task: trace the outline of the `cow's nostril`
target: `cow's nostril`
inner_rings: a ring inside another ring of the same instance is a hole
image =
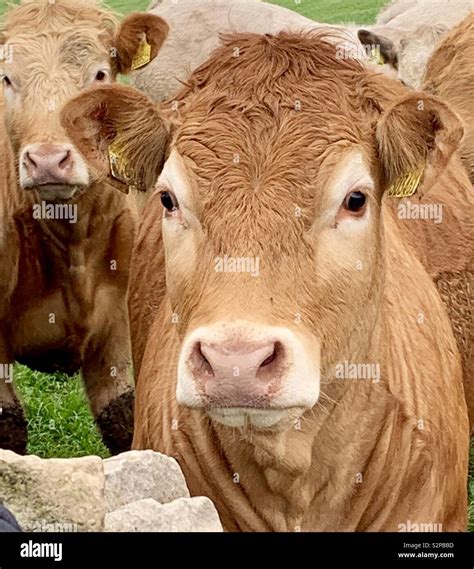
[[[67,167],[69,164],[71,160],[71,153],[70,151],[66,151],[64,156],[59,162],[59,168],[63,169]]]
[[[191,365],[196,378],[217,380],[219,382],[230,382],[235,384],[249,382],[259,379],[266,380],[271,378],[277,371],[284,353],[282,343],[271,341],[270,342],[250,343],[241,342],[233,343],[216,343],[196,342],[191,353]]]
[[[263,379],[271,377],[276,373],[277,373],[282,364],[285,359],[285,350],[284,345],[278,341],[273,344],[273,349],[270,355],[264,359],[258,368],[256,375],[258,379]]]
[[[265,359],[261,364],[260,367],[263,367],[268,366],[276,359],[277,355],[277,347],[275,343],[272,354]]]
[[[29,165],[35,168],[37,168],[37,164],[33,159],[30,153],[28,152],[26,152],[25,157],[25,162]]]
[[[199,341],[196,346],[196,350],[198,363],[200,372],[210,376],[214,376],[213,372],[212,367],[210,363],[204,354],[202,350],[202,345]]]

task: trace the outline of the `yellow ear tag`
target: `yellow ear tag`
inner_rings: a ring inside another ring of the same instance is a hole
[[[136,70],[148,64],[151,60],[151,46],[146,39],[143,39],[139,46],[137,51],[132,61],[131,68],[132,71]]]
[[[410,172],[401,176],[389,189],[387,195],[390,197],[395,197],[399,198],[410,197],[415,193],[417,189],[424,171],[424,167],[420,167],[418,170]]]
[[[386,62],[384,56],[380,53],[380,49],[378,48],[373,48],[370,52],[368,56],[370,62],[375,64],[378,65],[384,65]]]
[[[130,174],[128,162],[123,153],[122,145],[118,141],[113,141],[109,146],[108,151],[111,173],[112,177],[124,184],[127,185],[127,194],[129,188],[133,187],[132,178]]]

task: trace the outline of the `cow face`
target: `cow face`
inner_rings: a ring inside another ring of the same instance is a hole
[[[60,125],[60,109],[68,99],[93,85],[111,83],[118,72],[126,73],[130,69],[132,58],[145,37],[151,47],[150,60],[155,56],[167,33],[167,26],[160,18],[143,14],[136,14],[126,18],[117,33],[115,21],[111,14],[101,10],[91,1],[62,0],[42,2],[25,2],[7,14],[1,39],[3,56],[0,67],[3,86],[4,110],[7,131],[18,167],[20,186],[25,190],[37,190],[41,198],[49,200],[71,199],[89,186],[91,179],[85,162]]]
[[[458,120],[442,102],[421,93],[408,95],[401,84],[368,71],[359,62],[338,59],[332,46],[316,36],[304,37],[281,34],[277,37],[237,35],[190,78],[189,85],[178,98],[180,113],[167,110],[173,140],[155,190],[161,194],[162,212],[155,211],[157,222],[162,224],[167,293],[180,348],[177,366],[177,401],[186,406],[204,409],[215,421],[231,426],[251,425],[260,429],[281,429],[317,403],[340,361],[367,362],[377,325],[384,278],[382,204],[383,192],[405,174],[425,163],[425,185],[445,165],[463,133]],[[150,169],[156,176],[163,159],[163,116],[143,95],[124,87],[100,88],[74,100],[65,110],[63,121],[68,132],[96,165],[101,143],[94,142],[104,125],[117,124],[121,133],[128,132],[128,144],[136,169]],[[90,139],[84,139],[84,126],[95,121]],[[106,116],[93,121],[99,108],[108,108]]]
[[[446,26],[439,25],[420,26],[410,31],[378,26],[371,31],[362,29],[358,31],[358,37],[362,44],[369,48],[379,48],[381,59],[384,64],[383,71],[389,74],[388,68],[392,69],[392,75],[395,76],[407,86],[413,89],[420,89],[428,61],[434,50],[447,30]]]
[[[215,118],[219,132],[206,137],[207,154],[194,154],[207,126],[194,116],[177,135],[175,146],[157,183],[163,202],[162,230],[166,261],[166,278],[172,307],[184,324],[178,327],[182,341],[178,367],[177,399],[186,405],[206,407],[211,417],[228,425],[242,426],[246,420],[258,427],[271,427],[285,419],[294,418],[317,402],[326,371],[332,367],[336,354],[348,353],[353,320],[364,311],[370,295],[376,295],[377,282],[369,278],[378,263],[378,228],[377,187],[370,170],[370,158],[361,145],[344,145],[320,160],[315,149],[310,163],[310,147],[316,143],[303,133],[304,117],[282,117],[290,128],[272,129],[275,116],[262,117],[262,124],[252,132],[246,119],[234,108],[218,109]],[[225,142],[226,121],[233,125],[233,139]],[[299,121],[301,137],[293,138],[293,129]],[[367,272],[357,270],[359,263]]]

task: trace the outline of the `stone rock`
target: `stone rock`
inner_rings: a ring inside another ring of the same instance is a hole
[[[7,450],[0,450],[0,500],[14,514],[23,530],[30,531],[102,531],[105,513],[104,502],[104,489],[105,479],[101,458],[94,456],[69,459],[41,459],[36,456],[21,456]]]
[[[105,516],[105,531],[114,532],[222,532],[223,529],[216,510],[211,500],[206,497],[194,497],[192,498],[181,498],[167,504],[162,505],[152,499],[139,500],[128,504]]]
[[[184,477],[176,460],[172,458],[157,452],[148,450],[144,451],[129,451],[103,461],[106,480],[105,485],[105,504],[106,512],[111,512],[129,503],[150,498],[161,504],[169,503],[178,498],[186,498],[190,496]]]

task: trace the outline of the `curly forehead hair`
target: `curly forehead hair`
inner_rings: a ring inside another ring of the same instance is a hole
[[[31,33],[32,28],[38,33],[47,31],[60,32],[67,28],[79,26],[99,27],[109,32],[112,37],[118,27],[118,21],[114,13],[103,6],[101,0],[53,0],[23,0],[18,4],[12,4],[0,23],[0,41],[7,41],[11,35],[18,34]]]

